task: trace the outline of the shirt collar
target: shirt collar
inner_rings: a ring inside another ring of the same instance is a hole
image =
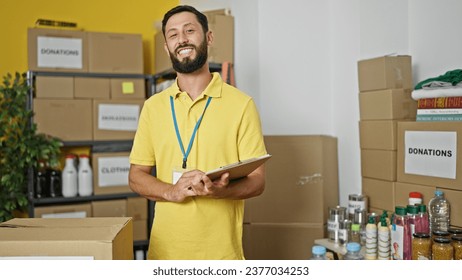
[[[216,98],[221,97],[222,93],[222,89],[223,81],[219,73],[217,72],[213,72],[212,75],[212,79],[208,85],[199,97],[200,98],[205,97],[203,96],[208,96]],[[170,87],[166,89],[169,95],[175,98],[176,98],[182,93],[183,93],[179,88],[177,78],[175,82]]]

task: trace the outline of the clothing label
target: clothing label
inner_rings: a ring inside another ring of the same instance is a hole
[[[40,67],[61,68],[74,69],[83,69],[82,39],[78,38],[69,38],[47,37],[39,36],[37,39],[37,66]]]
[[[131,131],[136,131],[138,125],[140,109],[140,105],[127,105],[99,104],[98,111],[98,129],[103,130]]]
[[[101,187],[126,186],[128,186],[128,176],[130,168],[129,157],[127,156],[122,156],[120,157],[102,157],[98,158],[98,186]]]
[[[457,132],[453,131],[405,131],[404,156],[404,172],[407,174],[412,174],[444,178],[455,179],[456,175],[457,145]]]

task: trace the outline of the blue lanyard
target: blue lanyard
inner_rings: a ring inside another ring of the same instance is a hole
[[[187,159],[192,147],[192,145],[194,141],[195,135],[198,129],[206,110],[209,105],[211,101],[211,97],[209,97],[207,101],[204,109],[194,128],[192,135],[190,139],[187,151],[185,152],[184,148],[179,131],[178,125],[175,112],[174,105],[174,101],[172,96],[170,96],[170,100],[171,110],[175,128],[177,138],[183,155],[183,161],[182,168],[186,170],[187,164],[186,166]]]

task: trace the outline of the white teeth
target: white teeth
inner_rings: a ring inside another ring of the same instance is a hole
[[[191,49],[183,49],[179,51],[180,56],[181,55],[188,54],[193,50]]]

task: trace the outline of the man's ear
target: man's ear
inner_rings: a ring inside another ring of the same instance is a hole
[[[170,56],[170,52],[169,51],[166,43],[164,43],[164,49],[166,52],[168,56],[169,58]]]
[[[214,37],[213,36],[213,32],[210,30],[209,30],[206,35],[207,39],[207,45],[210,46],[212,45]]]

